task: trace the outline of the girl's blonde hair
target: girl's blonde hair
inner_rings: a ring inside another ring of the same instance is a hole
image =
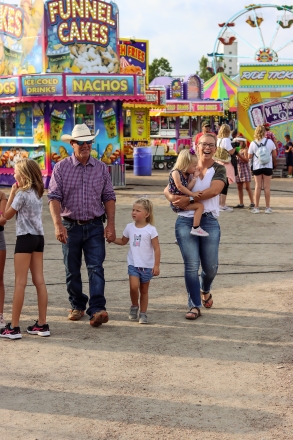
[[[149,199],[142,197],[135,201],[134,204],[137,204],[142,206],[147,212],[149,214],[147,218],[146,217],[146,222],[152,225],[154,225],[154,213],[153,204]]]
[[[37,193],[40,198],[43,196],[44,190],[44,186],[41,171],[39,166],[37,162],[31,159],[22,159],[17,161],[15,165],[21,176],[23,182],[23,186],[18,189],[24,191],[32,189]]]
[[[218,134],[218,138],[229,138],[231,131],[230,126],[227,124],[222,124],[219,130]]]
[[[264,126],[262,125],[260,125],[256,127],[254,134],[254,139],[258,141],[261,141],[265,136],[266,131]]]
[[[178,156],[175,164],[173,168],[172,167],[172,171],[177,169],[183,172],[185,172],[193,161],[198,162],[198,159],[196,155],[195,154],[191,154],[189,149],[185,149],[181,151]]]

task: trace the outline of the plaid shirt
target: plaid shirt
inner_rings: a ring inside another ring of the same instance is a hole
[[[105,211],[104,205],[107,201],[112,200],[116,201],[116,199],[112,184],[111,179],[107,166],[102,162],[97,160],[90,156],[86,166],[82,165],[73,154],[71,157],[66,158],[55,165],[53,171],[50,182],[48,192],[49,203],[53,200],[58,200],[61,205],[61,215],[76,220],[88,220],[103,215]]]

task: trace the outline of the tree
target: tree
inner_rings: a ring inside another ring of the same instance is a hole
[[[155,78],[161,76],[171,76],[172,70],[172,68],[168,60],[163,57],[159,59],[155,58],[149,67],[149,82],[150,82]]]
[[[207,58],[204,56],[203,55],[201,59],[199,62],[199,70],[200,71],[196,72],[204,82],[205,82],[215,75],[210,71],[208,69],[208,58]]]

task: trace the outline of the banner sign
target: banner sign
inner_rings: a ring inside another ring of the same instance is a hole
[[[171,81],[170,88],[170,99],[175,99],[180,100],[178,99],[183,99],[183,82],[179,79],[175,79]]]
[[[18,82],[18,78],[1,78],[0,81],[0,99],[14,97],[14,96],[18,96],[19,91]]]
[[[159,91],[151,90],[146,90],[145,92],[146,102],[157,105],[159,105]]]
[[[187,94],[186,99],[191,100],[195,100],[202,99],[202,81],[199,76],[195,75],[193,75],[188,78],[187,83]]]
[[[43,27],[44,9],[44,0],[14,0],[12,1],[4,1],[0,3],[0,75],[7,75],[30,74],[41,73],[43,65],[43,46],[42,42],[44,37]]]
[[[40,96],[44,95],[51,96],[63,96],[63,89],[62,76],[54,75],[35,75],[33,76],[24,76],[21,78],[22,84],[22,92],[23,96]]]
[[[46,53],[47,57],[47,66],[51,72],[62,72],[70,70],[74,73],[111,73],[119,73],[120,69],[118,47],[117,43],[118,33],[118,8],[116,4],[95,0],[58,0],[60,1],[50,0],[45,3],[46,9],[46,23],[48,38],[48,44]]]
[[[253,65],[240,65],[240,87],[255,88],[268,88],[272,87],[275,89],[282,89],[286,88],[293,87],[293,64],[255,64]]]
[[[100,96],[123,96],[134,95],[134,77],[132,76],[127,77],[113,76],[103,76],[95,77],[79,75],[77,76],[66,76],[66,96],[81,96],[85,95]]]
[[[145,77],[143,76],[138,76],[136,77],[137,89],[137,94],[140,95],[144,95],[145,93]]]
[[[273,125],[278,125],[293,120],[293,97],[292,95],[283,99],[285,100],[281,101],[276,100],[263,104],[259,104],[251,106],[249,110],[249,114],[252,125],[254,128],[267,122]]]
[[[172,103],[172,104],[167,103],[166,108],[166,112],[190,112],[191,110],[190,106],[191,107],[189,102],[187,103]]]
[[[149,64],[148,60],[149,56],[149,41],[145,40],[130,39],[132,40],[122,38],[119,43],[120,61],[120,74],[131,74],[144,75],[146,78],[146,82],[148,85],[148,72]]]
[[[214,112],[223,112],[223,102],[205,102],[203,103],[192,103],[193,112],[202,112],[202,111],[206,112],[210,112],[211,114]]]

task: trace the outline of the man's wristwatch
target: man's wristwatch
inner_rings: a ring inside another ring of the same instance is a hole
[[[194,197],[190,197],[189,205],[190,204],[191,204],[195,202],[193,198]]]

